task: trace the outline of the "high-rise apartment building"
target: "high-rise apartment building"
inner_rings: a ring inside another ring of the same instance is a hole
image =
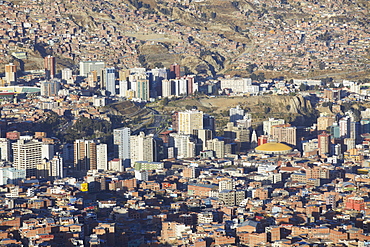
[[[122,97],[126,97],[128,96],[127,92],[129,89],[129,82],[126,80],[120,80],[119,83],[119,96]]]
[[[113,132],[113,138],[115,153],[115,157],[117,157],[122,160],[123,165],[125,166],[129,166],[130,164],[130,135],[131,133],[130,128],[128,128],[122,127],[124,128],[114,129]]]
[[[271,130],[272,126],[276,125],[280,125],[285,123],[285,120],[283,119],[268,118],[270,119],[267,121],[263,121],[263,131],[265,135],[271,135]]]
[[[248,87],[252,85],[252,81],[251,78],[227,78],[225,79],[221,79],[220,82],[220,86],[222,90],[225,89],[230,89],[235,93],[243,92],[247,92],[248,91]]]
[[[174,81],[172,80],[162,80],[162,97],[168,97],[172,95],[174,95]]]
[[[36,166],[41,163],[42,159],[42,143],[36,140],[29,140],[21,139],[12,144],[13,154],[13,164],[16,169],[20,170],[25,169],[27,177],[36,176]]]
[[[119,78],[117,78],[121,81],[126,80],[128,80],[129,74],[130,74],[130,70],[128,69],[122,69],[120,70],[119,71]]]
[[[225,148],[224,141],[220,140],[216,138],[207,141],[207,147],[209,150],[213,150],[215,154],[215,157],[220,158],[224,158],[225,154]]]
[[[98,82],[100,82],[96,86],[101,89],[104,90],[107,88],[106,81],[106,74],[105,76],[106,71],[105,68],[103,68],[101,69],[96,71],[97,75],[98,79],[99,77]],[[90,72],[89,72],[87,76],[91,73],[94,71]]]
[[[181,69],[180,65],[179,65],[175,63],[176,64],[172,64],[170,67],[170,78],[168,79],[175,79],[181,77]]]
[[[187,77],[186,75],[187,85],[187,93],[189,94],[193,94],[195,92],[195,88],[194,83],[195,85],[195,80],[194,75],[188,75]]]
[[[37,178],[43,178],[56,179],[63,178],[64,176],[63,163],[63,159],[61,156],[57,155],[55,156],[49,160],[45,159],[43,159],[41,163],[37,164],[37,168],[36,173]]]
[[[81,171],[96,170],[97,168],[97,157],[96,142],[93,140],[89,140],[79,139],[74,141],[74,164],[75,168],[77,171]]]
[[[199,129],[203,129],[203,113],[202,111],[194,110],[191,110],[183,112],[178,112],[178,132],[184,134],[193,134],[193,130]]]
[[[64,165],[63,159],[60,155],[56,155],[49,161],[50,163],[50,176],[54,178],[63,178],[64,176],[63,164]]]
[[[67,80],[65,81],[72,79],[72,74],[73,76],[72,70],[69,68],[66,68],[62,69],[62,80]]]
[[[338,123],[336,122],[334,122],[330,129],[331,136],[334,138],[340,138],[341,136],[340,131],[340,127]]]
[[[348,151],[352,149],[355,149],[356,146],[355,139],[351,138],[344,138],[344,144],[346,148],[347,152]]]
[[[278,142],[282,142],[295,146],[297,145],[297,128],[292,126],[289,125],[291,124],[285,124],[283,125],[278,125],[272,126],[272,129],[271,138]]]
[[[229,113],[230,118],[230,122],[235,123],[236,123],[237,120],[239,120],[243,119],[244,115],[244,110],[238,105],[234,108],[230,108]]]
[[[145,76],[147,75],[144,75],[142,76],[136,80],[136,98],[138,98],[144,101],[148,101],[150,97],[150,92],[149,79]]]
[[[329,154],[330,152],[330,135],[325,132],[321,133],[323,134],[318,135],[318,147],[319,155]]]
[[[62,155],[63,161],[67,164],[73,164],[74,160],[74,145],[70,143],[66,143],[68,144],[63,145],[62,151]]]
[[[188,83],[186,79],[184,78],[181,78],[173,80],[174,81],[175,93],[176,96],[180,96],[187,95],[188,93],[187,88],[188,90]]]
[[[102,61],[81,61],[79,64],[79,70],[80,74],[78,75],[86,77],[89,72],[94,71],[94,70],[99,72],[103,69],[105,68],[105,63]]]
[[[347,116],[339,120],[339,126],[340,132],[340,136],[346,138],[350,137],[350,125],[351,121],[349,116]]]
[[[98,77],[98,72],[94,70],[94,71],[89,72],[87,76],[87,80],[89,87],[93,88],[97,87]]]
[[[5,81],[7,84],[8,85],[14,85],[17,79],[16,77],[17,67],[12,63],[5,65]]]
[[[56,62],[55,57],[49,55],[44,58],[44,66],[46,77],[47,79],[54,78],[56,73]]]
[[[161,96],[162,94],[162,81],[168,78],[168,73],[166,68],[156,68],[151,70],[152,78],[152,91],[156,93],[154,94],[157,96]]]
[[[169,147],[173,147],[174,151],[174,157],[181,158],[185,158],[194,157],[195,155],[195,148],[193,140],[191,136],[191,135],[182,134],[176,133],[169,133],[170,136],[168,145]]]
[[[213,134],[212,130],[204,129],[198,129],[200,130],[195,130],[195,134],[196,134],[198,139],[201,140],[202,144],[202,149],[205,150],[207,149],[207,141],[213,139]]]
[[[133,164],[137,161],[156,161],[154,160],[154,156],[153,149],[154,151],[153,135],[148,135],[146,136],[144,132],[140,132],[139,135],[135,136],[130,136],[130,146],[136,148],[131,148],[130,150],[130,154],[131,164]]]
[[[42,143],[41,150],[41,157],[42,159],[46,159],[49,160],[53,158],[55,153],[54,149],[54,145],[49,143]]]
[[[350,122],[350,138],[355,140],[355,143],[358,144],[360,143],[361,139],[361,134],[360,136],[361,132],[360,134],[361,127],[360,122]]]
[[[104,78],[104,82],[106,86],[106,90],[113,96],[116,95],[116,87],[115,83],[116,79],[115,72],[115,68],[113,67],[111,68],[106,68],[105,71]]]
[[[130,74],[128,77],[128,81],[126,95],[127,98],[137,98],[145,101],[149,100],[151,91],[155,90],[151,88],[152,76],[151,72],[146,72],[145,68],[135,68],[130,70]],[[129,95],[129,94],[134,94],[130,96]],[[154,93],[157,94],[157,92]]]
[[[21,180],[26,178],[26,170],[24,169],[17,169],[13,167],[0,167],[0,186],[12,184],[17,184],[17,182]]]
[[[246,151],[247,148],[250,141],[250,130],[244,127],[240,126],[236,126],[231,122],[229,122],[224,129],[224,137],[229,139],[231,141],[236,143],[238,147],[238,151]]]
[[[328,130],[327,129],[327,128],[333,125],[335,121],[335,117],[333,116],[320,116],[317,120],[317,130],[322,131]]]
[[[41,81],[41,95],[44,96],[57,96],[60,89],[60,84],[59,80],[56,79],[52,79],[52,80],[45,81]]]
[[[0,160],[5,161],[11,161],[11,145],[10,140],[9,140],[6,138],[0,138]]]
[[[96,145],[96,149],[97,155],[96,154],[97,164],[97,169],[100,170],[104,170],[104,171],[108,170],[108,149],[107,144],[100,143]]]

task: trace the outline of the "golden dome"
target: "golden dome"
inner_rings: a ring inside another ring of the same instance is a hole
[[[291,151],[292,149],[291,147],[285,144],[281,143],[274,142],[270,142],[261,145],[255,148],[255,151],[261,153],[287,153]]]

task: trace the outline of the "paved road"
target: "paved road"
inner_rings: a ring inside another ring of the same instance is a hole
[[[148,110],[151,111],[153,120],[152,124],[149,126],[148,130],[148,134],[158,134],[166,130],[166,125],[168,121],[169,116],[160,114],[159,112],[151,108],[147,107]]]

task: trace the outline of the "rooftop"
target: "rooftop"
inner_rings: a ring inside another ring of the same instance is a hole
[[[261,145],[255,148],[256,152],[261,153],[272,153],[270,154],[277,153],[287,153],[291,151],[292,149],[291,147],[285,144],[281,143],[274,142],[270,142]]]

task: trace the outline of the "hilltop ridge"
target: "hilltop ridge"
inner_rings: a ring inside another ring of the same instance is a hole
[[[181,64],[189,73],[211,75],[222,73],[248,76],[253,73],[264,72],[267,77],[285,76],[289,78],[298,77],[314,77],[319,78],[327,75],[351,78],[366,77],[368,73],[370,33],[369,26],[369,2],[360,0],[352,1],[303,1],[289,0],[273,1],[269,0],[251,1],[240,0],[230,1],[188,1],[178,2],[145,0],[111,1],[60,0],[53,2],[42,0],[36,2],[28,0],[23,1],[9,0],[2,2],[0,13],[2,53],[0,57],[1,64],[17,61],[27,70],[42,68],[41,58],[49,54],[56,56],[60,68],[76,65],[79,61],[92,60],[105,60],[108,65],[123,69],[142,66],[149,68],[168,66],[175,62]],[[16,52],[27,52],[27,59],[17,59]]]

